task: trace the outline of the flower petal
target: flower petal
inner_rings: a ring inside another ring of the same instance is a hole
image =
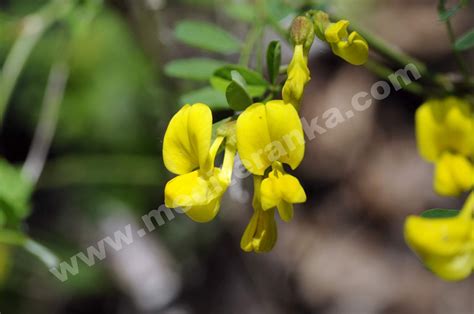
[[[332,49],[333,53],[350,63],[354,65],[361,65],[367,62],[369,50],[369,47],[366,41],[361,35],[354,31],[349,34],[347,30],[349,23],[347,20],[341,20],[336,23],[330,24],[325,31],[325,36]]]
[[[280,187],[272,171],[267,179],[266,177],[262,182],[260,191],[261,205],[263,210],[267,210],[271,208],[276,207],[281,200],[281,194]]]
[[[422,157],[428,161],[434,162],[440,157],[443,152],[447,150],[467,156],[474,156],[474,113],[467,102],[455,97],[449,97],[441,100],[434,99],[428,100],[417,109],[415,117],[416,123],[416,130],[417,146]]]
[[[286,222],[290,221],[293,217],[293,203],[301,203],[306,201],[306,195],[298,180],[294,177],[288,174],[284,174],[278,170],[273,170],[268,177],[263,180],[261,186],[261,205],[263,210],[267,210],[271,208],[277,207],[281,219]]]
[[[296,177],[286,174],[279,179],[279,182],[283,200],[289,203],[302,203],[306,202],[306,195],[304,190],[299,181]]]
[[[447,280],[457,280],[465,278],[471,273],[474,257],[471,246],[472,219],[470,213],[466,214],[462,212],[458,216],[449,218],[425,218],[414,216],[410,216],[407,220],[405,226],[405,237],[408,244],[419,256],[428,267],[439,276]]]
[[[305,144],[302,125],[296,109],[280,100],[275,100],[267,103],[266,106],[266,111],[269,134],[272,142],[269,150],[268,147],[266,151],[269,161],[279,161],[288,164],[294,170],[301,162],[304,156]]]
[[[307,58],[304,53],[303,45],[297,45],[294,50],[294,54],[287,71],[288,77],[283,87],[282,93],[283,99],[285,103],[291,104],[297,109],[299,108],[300,102],[303,95],[304,89],[305,86],[310,79],[310,72],[307,65]]]
[[[277,207],[280,217],[284,222],[288,222],[292,219],[294,215],[294,211],[293,206],[292,204],[285,201],[280,201],[280,202]]]
[[[444,196],[457,196],[463,192],[472,189],[474,185],[474,167],[467,158],[461,155],[455,155],[447,152],[442,154],[441,158],[437,161],[434,176],[434,188],[437,193]]]
[[[170,208],[207,205],[216,199],[222,196],[227,187],[227,183],[221,181],[219,176],[220,170],[214,167],[213,174],[206,177],[201,176],[199,170],[175,177],[166,184],[165,189],[165,205]]]
[[[239,117],[237,120],[237,148],[242,162],[247,169],[252,173],[258,175],[263,175],[265,170],[271,164],[264,150],[269,145],[271,145],[270,135],[268,129],[267,119],[265,105],[261,103],[255,103],[247,108]]]
[[[241,243],[240,244],[243,251],[249,252],[253,251],[253,238],[255,234],[256,229],[257,229],[258,218],[258,214],[255,210],[254,212],[249,223],[246,228],[241,239]]]
[[[328,43],[336,43],[342,40],[345,40],[348,36],[348,34],[347,29],[349,25],[349,21],[345,20],[339,20],[338,22],[330,24],[325,31],[325,37]]]
[[[204,223],[213,220],[219,211],[222,197],[223,196],[213,199],[208,205],[192,206],[184,209],[185,214],[195,222]]]
[[[192,106],[186,105],[174,115],[169,124],[164,137],[163,146],[163,158],[166,168],[170,171],[176,174],[185,174],[199,167],[203,167],[208,157],[210,145],[212,129],[212,113],[208,106],[201,104],[196,104]]]
[[[258,253],[271,251],[276,243],[277,233],[276,223],[274,217],[274,210],[264,211],[260,209],[255,209],[252,217],[241,239],[241,249],[247,252],[254,251]]]

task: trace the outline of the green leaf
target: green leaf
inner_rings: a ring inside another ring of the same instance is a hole
[[[241,42],[231,34],[222,29],[217,25],[205,22],[192,20],[186,20],[180,22],[176,27],[175,32],[175,36],[181,41],[189,45],[203,49],[224,54],[236,53],[240,50]]]
[[[238,112],[243,110],[252,104],[252,100],[250,96],[244,88],[238,82],[232,81],[228,86],[226,92],[226,97],[230,107]]]
[[[224,12],[230,17],[243,22],[252,23],[253,23],[254,20],[255,22],[256,14],[255,6],[251,5],[247,3],[236,3],[232,2],[227,4],[224,7]]]
[[[245,79],[243,77],[238,71],[233,70],[232,69],[231,74],[232,81],[236,81],[238,83],[243,87],[246,88],[247,86]]]
[[[183,104],[192,104],[200,102],[207,104],[212,110],[228,110],[229,108],[224,93],[216,90],[210,87],[205,87],[200,89],[192,91],[181,96],[180,101]]]
[[[281,45],[279,41],[272,41],[269,45],[267,49],[267,67],[269,79],[272,84],[274,84],[279,73],[279,70],[281,62]]]
[[[165,65],[164,72],[169,76],[184,79],[194,80],[201,81],[207,81],[213,74],[218,68],[222,67],[225,63],[221,61],[212,59],[204,58],[191,58],[189,59],[180,59],[172,61]]]
[[[288,16],[294,14],[299,14],[297,9],[295,7],[295,3],[293,3],[297,1],[291,1],[276,0],[272,1],[265,1],[266,11],[267,11],[267,15],[276,21],[279,21]]]
[[[427,218],[445,218],[454,217],[458,215],[459,214],[459,210],[447,209],[443,209],[435,208],[437,209],[432,209],[424,211],[421,215],[422,217]]]
[[[226,93],[227,102],[231,108],[237,111],[241,111],[243,110],[252,104],[252,99],[246,89],[245,85],[245,81],[243,77],[236,71],[232,71],[231,74],[233,78],[232,82],[227,86]]]
[[[455,50],[460,51],[466,50],[471,48],[474,47],[474,29],[472,29],[463,35],[458,39],[457,40],[454,47],[455,47]]]
[[[259,97],[263,95],[269,86],[268,82],[265,80],[261,74],[257,72],[241,66],[235,65],[227,65],[223,67],[216,70],[210,80],[211,85],[216,89],[221,91],[226,92],[228,86],[232,81],[232,77],[231,72],[236,71],[242,76],[246,83],[247,87],[246,86],[247,91],[251,97]]]
[[[470,0],[461,0],[456,4],[452,7],[448,9],[444,6],[446,5],[446,0],[440,0],[440,4],[439,4],[438,8],[439,19],[442,21],[446,21],[456,14],[459,10],[463,8],[468,4]]]
[[[0,176],[1,180],[0,187],[0,210],[4,213],[8,220],[12,219],[16,221],[23,219],[29,214],[30,210],[29,201],[33,188],[32,184],[22,176],[19,170],[3,159],[0,159]]]

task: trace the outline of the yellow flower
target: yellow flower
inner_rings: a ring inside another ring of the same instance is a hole
[[[436,166],[434,176],[434,189],[438,194],[446,196],[456,196],[465,191],[472,189],[474,186],[474,167],[468,159],[462,155],[446,152],[441,155],[440,159],[436,162]]]
[[[474,167],[472,159],[474,156],[474,113],[470,104],[464,100],[454,97],[449,97],[444,99],[433,99],[429,100],[423,104],[417,109],[415,118],[416,122],[416,132],[417,144],[420,154],[425,160],[435,163],[434,186],[436,192],[445,196],[455,196],[472,188],[474,179]]]
[[[302,203],[306,201],[306,195],[304,190],[296,177],[286,174],[280,162],[275,162],[273,166],[273,170],[269,173],[268,177],[264,179],[261,185],[261,198],[263,211],[272,208],[277,207],[279,214],[283,221],[287,222],[293,218],[293,203]]]
[[[473,269],[474,265],[474,225],[473,221],[474,203],[474,193],[471,193],[461,211],[457,216],[446,218],[426,218],[415,216],[408,217],[405,226],[405,239],[409,245],[417,254],[428,268],[440,277],[446,280],[460,280],[469,276]]]
[[[282,92],[283,99],[285,103],[290,103],[298,110],[305,86],[310,79],[310,72],[307,65],[307,57],[304,52],[304,48],[302,44],[295,46],[294,50],[294,54],[287,71],[288,77],[283,87]]]
[[[241,241],[241,246],[242,250],[249,252],[253,251],[258,253],[263,252],[268,252],[272,250],[277,240],[277,229],[274,214],[275,213],[274,209],[266,210],[266,211],[262,209],[260,195],[262,177],[258,176],[254,176],[254,193],[253,204],[254,212],[250,221],[244,232]]]
[[[294,170],[301,162],[304,155],[304,141],[302,125],[297,112],[293,106],[286,104],[281,100],[274,100],[266,103],[267,104],[257,103],[250,106],[241,114],[237,120],[236,133],[237,131],[237,146],[240,157],[244,166],[253,174],[263,176],[267,168],[271,166],[273,162],[277,161],[287,164]]]
[[[206,222],[212,220],[216,215],[219,209],[222,196],[229,185],[235,151],[235,145],[230,141],[226,141],[226,149],[223,168],[222,170],[214,166],[214,161],[219,148],[223,142],[225,137],[219,134],[211,146],[212,126],[212,113],[208,106],[200,103],[193,105],[185,105],[171,120],[164,136],[163,151],[164,164],[168,170],[178,175],[167,183],[165,189],[165,205],[171,208],[184,207],[186,214],[192,219],[198,222]]]
[[[443,152],[448,151],[466,156],[474,156],[474,113],[472,107],[467,101],[454,97],[449,97],[444,99],[432,99],[427,101],[417,109],[415,118],[416,122],[416,133],[418,149],[422,157],[428,161],[436,162]]]
[[[261,196],[261,203],[258,208],[268,211],[276,206],[283,221],[289,221],[293,216],[293,203],[301,203],[306,201],[306,195],[298,180],[294,177],[285,173],[283,163],[288,164],[293,170],[300,164],[304,155],[304,140],[301,122],[294,107],[278,99],[265,104],[257,103],[250,106],[241,114],[237,121],[237,144],[240,157],[244,166],[252,173],[257,176],[264,176],[261,188],[258,192]],[[255,217],[261,217],[264,213],[255,213]],[[271,167],[271,172],[266,171]]]
[[[369,48],[365,39],[355,31],[348,33],[347,29],[349,25],[349,21],[345,20],[341,20],[335,23],[331,23],[325,30],[325,37],[332,49],[333,53],[350,63],[356,65],[362,65],[367,61]]]

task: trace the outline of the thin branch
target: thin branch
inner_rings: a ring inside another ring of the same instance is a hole
[[[64,62],[60,62],[53,65],[51,69],[44,97],[39,119],[28,155],[22,169],[22,174],[32,182],[36,184],[42,172],[53,137],[55,132],[61,103],[63,99],[64,93],[69,71],[67,66]]]
[[[453,49],[452,49],[455,56],[456,62],[466,82],[469,82],[470,78],[470,74],[465,62],[464,61],[459,51],[457,51],[454,47],[456,40],[456,39],[450,19],[447,19],[445,23],[449,39],[452,45]]]
[[[24,234],[19,231],[13,230],[2,229],[0,232],[0,243],[8,245],[16,246],[20,247],[24,249],[30,253],[35,256],[49,268],[55,267],[58,263],[58,259],[54,253],[39,243],[33,240]]]
[[[77,0],[52,0],[37,12],[24,18],[22,31],[9,52],[5,60],[0,76],[0,126],[2,125],[4,114],[12,93],[19,77],[33,49],[47,29],[55,22],[66,16],[74,7]]]

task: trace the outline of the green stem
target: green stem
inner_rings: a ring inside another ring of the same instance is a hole
[[[374,34],[351,24],[351,29],[359,33],[368,43],[370,48],[372,49],[382,56],[394,62],[398,65],[403,67],[409,64],[415,65],[418,70],[423,77],[429,77],[431,76],[426,65],[420,61],[404,53]]]
[[[445,94],[453,92],[450,86],[446,83],[446,79],[443,75],[430,72],[426,64],[415,58],[401,51],[381,38],[370,32],[366,31],[366,30],[351,23],[349,29],[358,32],[368,42],[370,49],[376,52],[381,56],[392,62],[396,65],[402,67],[412,64],[416,67],[420,74],[422,79],[434,86]],[[342,19],[335,15],[331,15],[332,18],[337,19]],[[407,88],[411,89],[414,87],[409,87]]]
[[[39,119],[28,155],[22,169],[22,174],[32,182],[36,184],[44,167],[45,162],[55,131],[59,113],[60,106],[63,99],[64,92],[68,75],[68,65],[64,62],[60,62],[53,65],[50,73]]]
[[[450,19],[447,19],[445,23],[449,39],[452,45],[453,49],[452,48],[456,61],[456,62],[464,78],[465,82],[469,82],[470,78],[470,74],[465,62],[464,61],[459,51],[457,51],[454,47],[456,40],[456,39],[452,26]]]
[[[262,26],[258,23],[252,27],[252,28],[246,38],[244,45],[243,45],[240,58],[239,63],[242,66],[248,66],[250,61],[251,54],[254,46],[259,37],[262,30]]]
[[[0,76],[0,127],[2,124],[7,105],[19,77],[33,49],[45,32],[53,23],[67,15],[73,9],[76,0],[53,0],[37,12],[24,18],[22,30],[19,36],[13,45],[5,60]]]
[[[0,230],[0,243],[4,244],[17,246],[22,248],[38,258],[41,261],[49,268],[55,267],[58,263],[58,259],[55,254],[45,247],[37,242],[31,239],[24,234],[18,231],[10,230]]]
[[[389,76],[393,74],[393,70],[387,67],[376,61],[372,60],[368,60],[366,64],[364,66],[369,70],[380,77],[384,79],[388,79]],[[406,85],[402,85],[402,88],[407,91],[415,95],[423,97],[427,95],[426,94],[423,87],[419,84],[415,82],[410,82],[410,83]]]

